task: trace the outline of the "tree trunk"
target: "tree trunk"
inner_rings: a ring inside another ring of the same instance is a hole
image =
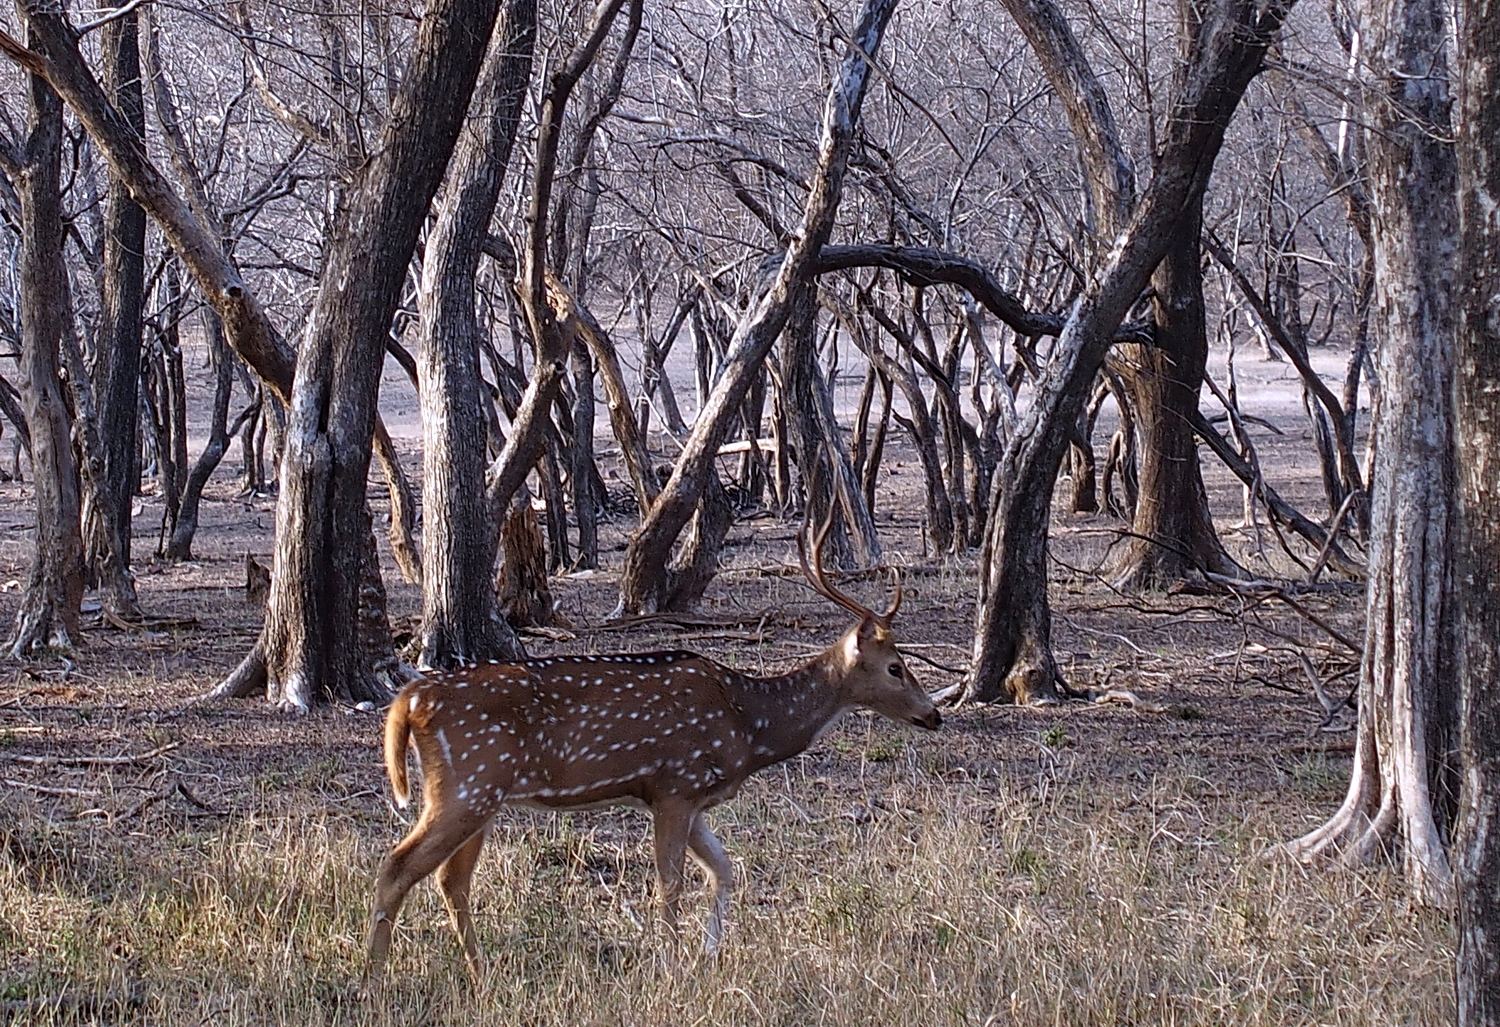
[[[573,400],[573,428],[569,453],[569,478],[578,533],[578,553],[574,565],[581,569],[592,569],[598,566],[598,518],[601,498],[594,493],[594,454],[593,437],[595,418],[594,367],[587,345],[580,335],[574,335],[571,349]]]
[[[1400,847],[1409,886],[1418,900],[1443,905],[1452,900],[1452,874],[1446,851],[1456,809],[1457,690],[1453,671],[1450,554],[1454,494],[1453,411],[1455,310],[1453,299],[1456,167],[1451,135],[1446,59],[1447,7],[1436,0],[1373,0],[1369,14],[1369,54],[1377,77],[1366,142],[1375,219],[1377,373],[1381,400],[1375,414],[1366,634],[1359,689],[1359,721],[1353,772],[1344,804],[1324,826],[1289,845],[1303,859],[1338,849],[1349,860],[1367,860]]]
[[[1118,363],[1134,411],[1140,464],[1131,538],[1126,541],[1113,574],[1114,587],[1124,590],[1164,589],[1183,580],[1203,580],[1204,572],[1232,576],[1244,574],[1223,548],[1215,530],[1202,477],[1191,419],[1198,406],[1208,349],[1201,269],[1202,196],[1183,211],[1171,247],[1153,276],[1156,330],[1154,346],[1126,346]]]
[[[494,22],[498,0],[440,0],[426,7],[407,74],[369,161],[357,171],[329,243],[304,342],[297,357],[282,465],[273,578],[261,639],[234,679],[264,664],[269,695],[287,709],[302,709],[329,698],[355,701],[384,699],[392,682],[380,680],[366,650],[370,631],[350,632],[349,625],[362,623],[361,602],[372,555],[366,489],[384,344],[418,234],[458,134]]]
[[[536,0],[509,0],[498,24],[471,105],[471,116],[454,155],[444,198],[426,247],[421,290],[421,334],[418,357],[424,438],[423,513],[423,619],[420,667],[449,667],[461,661],[515,660],[525,652],[502,617],[494,589],[495,544],[494,511],[485,494],[484,470],[488,432],[481,389],[474,282],[482,249],[512,149],[536,42]]]
[[[104,244],[104,285],[100,332],[100,346],[104,375],[99,383],[100,435],[104,445],[105,479],[101,484],[105,503],[99,512],[114,523],[108,532],[118,537],[124,549],[117,557],[128,569],[132,534],[131,513],[138,482],[137,451],[138,404],[142,339],[146,212],[131,199],[128,186],[111,173],[107,191]],[[145,125],[137,13],[113,19],[103,30],[105,84],[114,105],[137,139],[144,139]]]
[[[816,311],[811,288],[799,290],[782,335],[781,368],[789,400],[788,419],[806,506],[806,517],[815,525],[834,517],[824,548],[825,558],[831,565],[846,570],[869,564],[855,548],[856,533],[850,529],[849,518],[832,516],[838,502],[833,469],[830,465],[830,440],[825,438],[814,383],[821,377],[817,359],[816,332]],[[755,433],[757,426],[747,426],[747,436]]]
[[[754,301],[736,327],[725,366],[697,418],[666,486],[627,548],[620,581],[621,611],[631,613],[658,611],[671,590],[666,569],[672,545],[698,507],[714,471],[714,460],[734,417],[784,324],[797,290],[806,288],[818,255],[831,230],[869,76],[870,64],[895,6],[895,0],[866,0],[849,50],[826,100],[818,161],[799,232],[789,246],[768,289]]]
[[[1153,178],[1102,268],[1071,309],[1029,411],[1007,443],[997,473],[982,569],[981,600],[977,611],[973,661],[963,697],[977,701],[1046,701],[1056,698],[1057,667],[1051,654],[1046,562],[1051,497],[1060,461],[1098,370],[1124,316],[1171,245],[1181,211],[1203,194],[1232,114],[1281,25],[1290,5],[1274,5],[1264,10],[1234,0],[1207,9],[1175,96]]]
[[[16,154],[6,154],[6,170],[15,183],[21,223],[19,263],[21,346],[21,395],[31,446],[36,513],[35,546],[32,568],[13,631],[4,648],[15,658],[26,657],[45,647],[69,650],[78,638],[84,576],[79,484],[70,441],[69,417],[59,374],[59,356],[70,299],[63,253],[64,215],[59,187],[63,124],[62,103],[51,87],[36,74],[29,77],[31,109],[27,135]]]
[[[495,585],[499,607],[509,625],[515,628],[553,625],[556,619],[547,571],[546,547],[528,489],[522,488],[516,491],[501,527],[501,550],[503,557]]]
[[[192,544],[197,530],[203,489],[226,452],[231,438],[261,401],[257,401],[240,416],[232,427],[228,422],[228,412],[233,390],[232,356],[224,339],[223,330],[216,315],[210,310],[204,313],[210,349],[216,353],[215,390],[207,441],[184,486],[178,515],[165,551],[167,560],[181,561],[192,560]]]
[[[1500,194],[1500,5],[1494,0],[1479,0],[1467,6],[1459,37],[1456,76],[1459,95],[1458,159],[1460,182],[1460,328],[1457,358],[1456,439],[1458,510],[1454,568],[1458,613],[1455,649],[1462,710],[1461,750],[1463,773],[1460,819],[1454,853],[1458,916],[1457,1003],[1459,1027],[1500,1027],[1500,745],[1500,576],[1500,213],[1492,199]]]

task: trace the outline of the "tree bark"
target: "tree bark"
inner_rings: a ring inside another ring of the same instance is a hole
[[[537,7],[535,0],[509,0],[496,26],[471,106],[471,115],[455,152],[437,221],[427,241],[420,298],[421,328],[418,356],[424,444],[423,503],[423,616],[419,667],[447,667],[463,661],[520,659],[525,651],[502,616],[493,585],[496,548],[495,513],[484,492],[488,430],[481,391],[479,331],[474,284],[482,249],[508,164],[530,73],[536,37]]]
[[[104,374],[99,382],[100,436],[104,446],[105,474],[101,489],[105,502],[99,513],[113,522],[107,534],[118,538],[124,550],[115,557],[128,569],[132,534],[131,513],[139,476],[137,436],[144,297],[146,212],[131,199],[128,186],[112,173],[109,179],[105,214],[103,296],[99,339]],[[103,30],[105,85],[114,106],[138,141],[144,139],[145,121],[137,13],[113,19]]]
[[[895,0],[866,0],[850,47],[825,103],[818,161],[800,227],[767,290],[755,300],[735,328],[728,358],[712,391],[702,407],[666,486],[627,548],[620,584],[622,613],[656,612],[673,589],[666,572],[672,546],[699,504],[714,472],[714,460],[734,417],[784,324],[797,290],[806,287],[818,255],[831,230],[869,76],[870,64],[895,6]]]
[[[1446,6],[1437,0],[1373,0],[1368,13],[1368,53],[1376,73],[1366,141],[1373,204],[1377,341],[1376,362],[1380,402],[1375,414],[1366,635],[1359,687],[1359,719],[1353,772],[1344,804],[1325,825],[1289,845],[1302,859],[1339,850],[1347,860],[1366,860],[1400,848],[1408,884],[1417,900],[1445,906],[1452,901],[1453,880],[1447,853],[1456,806],[1457,690],[1454,679],[1450,571],[1454,487],[1453,443],[1455,218],[1456,164],[1450,133]]]
[[[1203,581],[1205,572],[1234,577],[1244,572],[1228,555],[1216,534],[1203,481],[1191,416],[1197,411],[1208,350],[1201,268],[1202,196],[1198,197],[1183,211],[1170,249],[1153,276],[1156,330],[1154,346],[1126,346],[1117,362],[1134,410],[1139,462],[1138,491],[1130,536],[1113,571],[1113,586],[1123,590],[1164,589],[1184,580]]]
[[[30,116],[26,137],[16,147],[5,146],[6,171],[15,183],[21,223],[19,266],[21,306],[21,395],[30,442],[36,510],[35,547],[30,578],[5,650],[16,659],[29,656],[44,648],[70,649],[79,636],[79,619],[84,583],[78,473],[73,458],[68,411],[59,374],[59,356],[70,299],[63,250],[64,215],[60,187],[63,111],[59,97],[41,77],[32,74],[29,78]]]
[[[1456,411],[1457,533],[1453,576],[1458,610],[1456,644],[1462,720],[1461,739],[1462,781],[1459,824],[1454,853],[1458,916],[1457,1003],[1459,1027],[1500,1026],[1500,745],[1500,580],[1500,210],[1493,200],[1500,195],[1500,2],[1474,0],[1460,25],[1456,73],[1459,101],[1457,148],[1459,176],[1460,276]]]

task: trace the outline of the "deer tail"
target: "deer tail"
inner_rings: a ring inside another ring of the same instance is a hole
[[[403,691],[391,705],[386,720],[384,740],[384,757],[387,774],[391,783],[395,800],[399,807],[405,808],[410,802],[407,753],[411,732],[409,721],[411,703]]]

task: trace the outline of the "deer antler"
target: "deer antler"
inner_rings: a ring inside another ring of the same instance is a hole
[[[896,577],[896,588],[894,600],[888,610],[883,614],[876,613],[827,581],[825,575],[821,555],[821,548],[832,526],[834,513],[832,509],[812,540],[810,561],[806,537],[810,524],[811,511],[809,507],[808,518],[798,535],[799,557],[802,571],[815,591],[863,619],[869,619],[888,629],[902,601],[902,588],[900,578]]]

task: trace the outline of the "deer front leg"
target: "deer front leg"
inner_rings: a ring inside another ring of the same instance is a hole
[[[708,826],[703,813],[694,815],[688,842],[693,854],[707,872],[713,897],[713,906],[705,928],[704,948],[707,955],[715,955],[721,939],[733,883],[733,866],[721,844]]]
[[[691,828],[696,812],[692,805],[680,800],[667,800],[653,806],[654,828],[654,846],[661,916],[669,934],[674,941],[678,938],[678,906],[683,884],[683,865]]]

